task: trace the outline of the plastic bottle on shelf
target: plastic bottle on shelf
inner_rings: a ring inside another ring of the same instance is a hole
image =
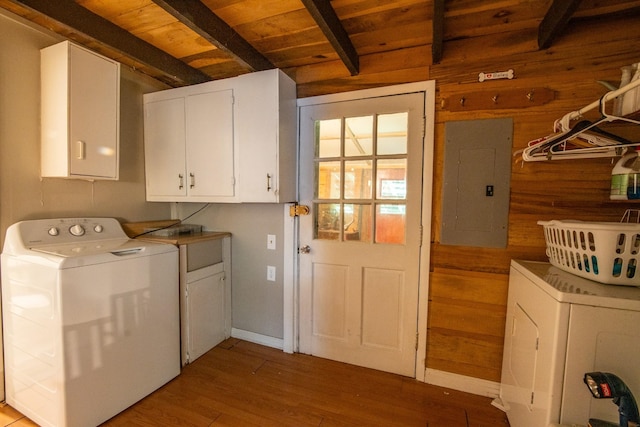
[[[634,151],[624,155],[619,160],[614,167],[612,171],[610,194],[610,200],[621,200],[640,199],[640,159],[638,150]]]

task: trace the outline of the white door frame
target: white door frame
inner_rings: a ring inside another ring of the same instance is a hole
[[[421,92],[425,92],[425,132],[423,153],[422,202],[422,244],[420,254],[420,275],[418,297],[418,344],[416,362],[416,379],[424,382],[426,369],[427,319],[429,280],[430,245],[432,206],[434,140],[435,122],[435,80],[426,81],[392,86],[297,99],[298,112],[301,107],[313,105],[367,98]],[[289,204],[284,207],[284,270],[283,309],[283,350],[289,353],[298,352],[299,292],[298,267],[299,263],[297,249],[298,242],[297,227],[297,220],[289,216]],[[298,154],[300,137],[298,130]]]

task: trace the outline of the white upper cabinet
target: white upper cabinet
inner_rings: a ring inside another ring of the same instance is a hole
[[[216,202],[258,202],[279,203],[295,200],[296,164],[296,84],[280,70],[269,70],[196,85],[146,94],[144,100],[145,154],[147,201]]]
[[[171,200],[186,197],[187,193],[185,183],[186,168],[185,145],[185,97],[148,102],[144,103],[144,124],[146,187],[147,200],[153,201],[166,199]]]
[[[296,139],[297,114],[296,101],[296,83],[281,71],[275,69],[247,74],[237,77],[236,101],[237,117],[240,124],[238,131],[238,141],[240,156],[239,189],[241,202],[255,202],[284,203],[296,200],[296,162],[297,158]]]
[[[144,102],[145,158],[147,201],[229,202],[236,200],[235,183],[233,90],[229,88],[222,88],[218,85],[207,84],[169,90],[145,95]]]
[[[117,180],[119,171],[119,114],[120,92],[120,64],[112,60],[72,43],[66,41],[41,50],[41,176],[52,177]]]

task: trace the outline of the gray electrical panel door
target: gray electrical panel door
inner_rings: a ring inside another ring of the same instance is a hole
[[[453,121],[445,124],[445,147],[441,237],[441,244],[484,247],[505,248],[507,244],[513,122],[512,118],[463,121]]]

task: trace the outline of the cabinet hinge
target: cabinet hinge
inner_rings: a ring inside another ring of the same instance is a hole
[[[289,211],[290,216],[293,217],[304,215],[309,215],[310,211],[309,207],[305,205],[300,205],[296,203],[295,203],[290,206]]]
[[[417,352],[418,348],[419,338],[419,334],[420,333],[416,332],[415,341],[415,349]]]
[[[534,400],[534,394],[536,393],[532,392],[531,393],[531,398],[530,402],[533,406]]]
[[[423,140],[426,136],[426,116],[423,116],[422,121],[422,138]]]

